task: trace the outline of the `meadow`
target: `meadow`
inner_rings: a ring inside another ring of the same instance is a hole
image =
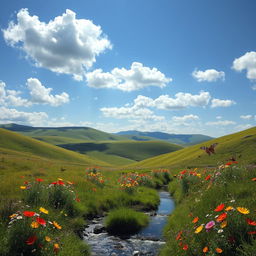
[[[124,233],[131,234],[148,224],[148,220],[144,212],[154,210],[158,207],[159,200],[157,189],[168,184],[168,188],[176,203],[176,208],[170,217],[164,232],[167,243],[161,251],[159,255],[186,255],[190,256],[203,255],[237,255],[251,256],[255,255],[256,215],[256,198],[255,185],[256,179],[255,152],[256,128],[248,130],[211,141],[206,145],[217,142],[216,154],[208,155],[196,145],[174,152],[156,157],[123,167],[119,167],[105,162],[20,135],[2,129],[0,133],[1,146],[0,151],[0,255],[6,256],[13,255],[55,255],[90,255],[90,249],[81,239],[82,231],[89,220],[97,216],[107,216],[105,224],[108,231],[113,234],[119,234],[121,229]]]

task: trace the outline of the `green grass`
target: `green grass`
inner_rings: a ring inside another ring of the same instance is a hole
[[[107,230],[110,234],[115,234],[122,235],[133,234],[137,232],[148,224],[149,220],[149,217],[145,214],[141,212],[137,212],[131,209],[127,208],[119,208],[121,209],[116,209],[112,211],[110,211],[105,221],[105,225]]]
[[[79,143],[86,142],[85,140],[81,139],[67,137],[59,136],[32,136],[32,138],[49,143],[55,145],[65,144],[72,143]],[[26,135],[25,133],[24,135]]]
[[[113,142],[96,142],[72,144],[60,145],[68,150],[72,150],[84,154],[82,153],[92,156],[94,156],[103,161],[105,161],[111,164],[119,165],[123,165],[131,163],[133,161],[138,161],[154,156],[168,152],[176,151],[182,149],[182,147],[177,145],[162,141],[117,141]]]
[[[228,161],[232,156],[236,156],[237,160],[241,163],[256,164],[255,156],[256,144],[256,127],[254,127],[244,131],[222,137],[200,144],[188,147],[172,153],[165,154],[141,161],[141,162],[132,164],[127,167],[130,168],[141,168],[164,167],[181,167],[179,166],[187,167],[214,166],[218,163],[222,163]],[[202,150],[199,148],[202,146],[209,146],[214,143],[219,143],[216,148],[216,154],[209,156]]]
[[[0,128],[0,142],[1,148],[18,151],[19,152],[30,154],[50,159],[62,160],[63,161],[79,162],[84,164],[95,165],[104,165],[108,166],[109,164],[105,163],[102,161],[91,158],[85,155],[82,155],[78,153],[61,148],[47,143],[36,140],[32,138],[21,135],[17,133]]]

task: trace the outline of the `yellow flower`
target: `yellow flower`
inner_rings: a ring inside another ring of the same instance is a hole
[[[15,214],[10,215],[9,218],[12,218],[10,219],[17,217],[19,215],[15,213]]]
[[[20,189],[24,190],[25,188],[26,190],[26,186],[20,186]]]
[[[237,211],[238,211],[243,214],[249,214],[250,212],[247,208],[241,207],[237,207]]]
[[[52,239],[48,236],[45,236],[45,240],[48,242],[52,241],[50,240]]]
[[[53,221],[53,225],[58,229],[62,229],[62,228],[57,222]]]
[[[225,228],[227,225],[227,221],[223,221],[220,225],[221,228]]]
[[[197,173],[197,175],[200,179],[201,178],[201,174],[199,173]]]
[[[58,178],[58,180],[63,181],[63,179],[62,178]]]
[[[39,211],[43,213],[48,214],[49,212],[49,211],[42,207],[40,207]]]
[[[230,211],[234,209],[235,208],[231,206],[227,206],[229,207],[226,207],[225,211]]]
[[[194,233],[196,233],[196,234],[201,232],[204,226],[203,225],[199,225],[201,226],[197,227]]]
[[[34,228],[38,228],[39,227],[39,223],[34,221],[31,223],[31,227]]]
[[[59,249],[59,247],[60,249],[59,244],[55,243],[54,246],[55,249]]]

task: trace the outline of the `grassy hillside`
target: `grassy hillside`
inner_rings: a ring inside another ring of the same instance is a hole
[[[225,136],[203,143],[185,148],[176,152],[174,152],[151,158],[129,166],[130,167],[138,167],[142,168],[149,167],[157,167],[180,166],[207,166],[216,165],[216,163],[221,163],[229,160],[233,156],[237,158],[240,163],[249,163],[256,164],[255,151],[256,153],[256,127],[254,127],[244,131],[229,135]],[[210,156],[200,149],[201,146],[209,146],[214,143],[218,143],[218,144],[215,150],[217,153]]]
[[[33,136],[32,138],[49,143],[55,145],[65,144],[74,143],[81,143],[85,142],[85,140],[73,138],[60,136]]]
[[[213,139],[212,137],[204,135],[198,134],[171,134],[160,132],[150,132],[130,131],[123,131],[116,134],[121,135],[134,140],[140,140],[144,141],[149,140],[163,140],[172,143],[185,146],[198,144],[199,143]]]
[[[101,160],[108,162],[112,164],[127,164],[133,161],[139,161],[157,155],[175,151],[181,149],[182,147],[177,145],[171,144],[167,142],[159,141],[119,141],[117,142],[106,142],[84,143],[72,144],[60,145],[64,148],[96,157]]]
[[[44,142],[41,142],[32,138],[24,136],[20,134],[0,128],[0,142],[1,148],[13,150],[24,153],[28,153],[42,157],[51,159],[62,160],[66,161],[79,162],[84,164],[95,165],[109,165],[106,163],[89,157],[85,155],[78,154],[78,153],[61,148]]]
[[[56,128],[52,127],[33,127],[14,124],[9,124],[5,125],[1,125],[0,127],[6,129],[17,132],[24,135],[38,138],[43,140],[46,139],[46,141],[51,143],[55,143],[52,136],[57,137],[55,136],[61,137],[65,137],[64,142],[62,139],[59,144],[66,143],[65,141],[69,138],[69,142],[71,141],[75,144],[77,140],[90,141],[94,141],[117,140],[124,140],[123,136],[115,135],[111,134],[87,127],[60,127]],[[76,140],[70,140],[74,138]]]

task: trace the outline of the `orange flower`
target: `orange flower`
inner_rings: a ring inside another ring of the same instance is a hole
[[[227,221],[223,221],[220,225],[221,228],[225,228],[227,225]]]
[[[229,207],[226,207],[225,211],[230,211],[234,209],[235,208],[231,206],[227,206]]]
[[[48,242],[52,241],[50,240],[52,239],[48,236],[45,236],[45,240]]]
[[[251,179],[252,181],[256,181],[256,177]]]
[[[59,244],[55,243],[54,246],[54,252],[57,253],[58,252],[60,248]]]
[[[214,211],[218,212],[223,210],[225,206],[225,204],[221,204],[219,205],[218,205]]]
[[[256,221],[250,220],[252,219],[247,218],[246,220],[248,224],[252,226],[256,226]]]
[[[182,231],[180,231],[176,237],[176,240],[182,240],[181,235],[182,235]]]
[[[245,214],[245,215],[250,213],[250,212],[247,208],[241,207],[237,207],[237,211],[238,211],[243,214]]]
[[[192,222],[193,223],[197,223],[199,219],[198,217],[195,217]]]
[[[31,223],[31,227],[34,228],[38,228],[39,227],[39,223],[34,221]]]
[[[57,222],[53,221],[53,225],[58,229],[62,229],[62,228]]]
[[[217,217],[216,221],[218,222],[221,222],[226,219],[227,215],[227,213],[225,212],[221,214]]]
[[[215,251],[220,254],[221,253],[224,251],[220,248],[216,248]]]
[[[203,248],[203,252],[205,253],[209,251],[209,248],[207,246]]]

